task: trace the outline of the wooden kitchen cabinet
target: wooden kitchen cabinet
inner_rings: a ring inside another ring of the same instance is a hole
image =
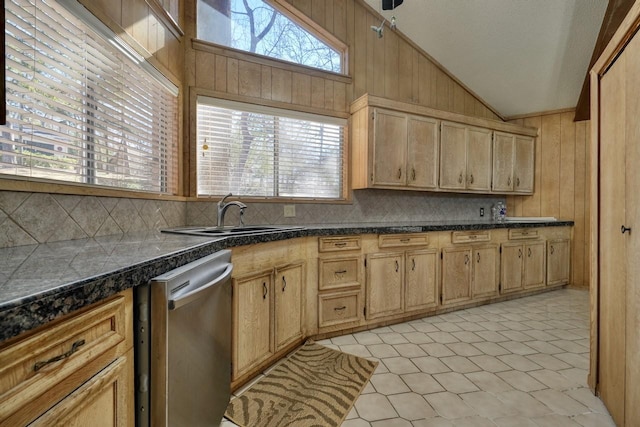
[[[541,240],[527,242],[513,242],[503,243],[501,247],[501,293],[503,294],[537,287],[541,287],[545,285],[545,242]]]
[[[441,298],[442,304],[448,304],[471,300],[472,258],[472,249],[469,247],[448,247],[442,249],[442,289]]]
[[[501,132],[495,132],[493,146],[493,169],[492,190],[496,192],[503,192],[529,194],[533,194],[534,172],[535,138],[531,137]]]
[[[547,241],[546,261],[547,263],[547,286],[563,284],[568,284],[570,280],[570,239],[553,239]]]
[[[499,253],[499,249],[497,245],[488,245],[484,246],[478,246],[473,248],[473,261],[472,284],[472,299],[494,296],[498,294],[499,276],[499,266],[500,262]]]
[[[416,233],[414,234],[398,234],[380,235],[378,239],[378,252],[367,255],[366,260],[367,279],[366,294],[366,316],[367,320],[392,316],[428,309],[437,306],[438,292],[437,281],[438,265],[437,261],[438,251],[434,248],[425,248],[429,243],[428,233]],[[392,252],[384,252],[385,248],[391,248]],[[405,248],[400,252],[398,248]]]
[[[372,156],[373,170],[370,179],[370,187],[410,187],[418,189],[435,189],[437,185],[438,133],[438,120],[409,115],[404,113],[381,109],[375,109],[372,114],[373,126]]]
[[[456,123],[442,121],[441,125],[440,148],[440,174],[439,189],[489,192],[491,188],[492,154],[492,140],[493,130],[473,127]]]
[[[275,347],[275,352],[284,348],[289,344],[302,336],[302,305],[305,282],[304,262],[299,262],[289,265],[276,268],[275,273],[274,289],[275,301],[275,329],[274,333]]]
[[[134,424],[133,302],[131,290],[127,290],[105,301],[70,314],[35,332],[4,345],[0,349],[0,416],[0,426],[12,426],[29,424],[46,426],[63,425],[130,426]]]
[[[232,356],[233,364],[232,378],[236,378],[240,376],[267,359],[273,354],[271,312],[273,288],[273,270],[267,270],[248,275],[234,278],[232,283],[233,291],[233,352]]]
[[[232,378],[236,379],[260,364],[302,336],[302,303],[303,287],[305,283],[304,262],[300,261],[280,267],[233,278],[233,355],[233,367]]]

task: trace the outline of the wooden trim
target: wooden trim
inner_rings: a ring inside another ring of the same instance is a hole
[[[534,137],[538,136],[539,129],[526,127],[490,119],[467,116],[462,114],[449,112],[419,105],[392,100],[376,96],[365,94],[354,101],[350,106],[350,111],[352,114],[361,109],[367,107],[378,107],[407,113],[420,115],[453,122],[517,134]]]
[[[231,58],[268,66],[293,72],[302,73],[314,77],[319,77],[347,84],[351,84],[353,79],[349,76],[340,74],[286,61],[265,56],[229,47],[218,45],[214,43],[198,39],[191,40],[193,50],[206,52],[224,56]]]
[[[8,175],[0,176],[0,190],[26,192],[78,195],[85,196],[94,196],[143,199],[174,201],[186,201],[186,197],[175,195],[169,195],[111,188],[99,187],[81,184],[54,182],[42,179],[13,177],[5,178]]]
[[[624,48],[631,37],[633,36],[640,26],[640,2],[636,2],[631,8],[618,29],[614,34],[609,43],[603,51],[600,57],[595,63],[591,71],[600,75],[604,74],[609,67],[615,60]],[[592,99],[591,108],[594,108],[593,100],[594,96],[592,93]],[[595,105],[596,109],[599,106]],[[597,84],[600,85],[598,80]],[[598,94],[596,94],[596,100]]]
[[[401,31],[397,29],[393,31],[389,26],[389,31],[392,31],[399,37],[424,56],[457,84],[470,94],[489,110],[503,121],[506,121],[503,115],[496,110],[466,85],[429,54],[425,51]],[[363,0],[354,0],[370,13],[376,15],[381,22],[384,17]],[[384,25],[388,27],[389,24],[386,21]]]
[[[561,114],[569,112],[575,112],[575,107],[568,107],[570,108],[565,108],[554,110],[550,110],[523,114],[505,117],[505,121],[510,121],[528,118],[541,116],[550,115]]]
[[[169,29],[174,36],[179,39],[185,35],[185,33],[181,27],[169,13],[157,0],[144,0],[148,5],[150,9],[161,21],[167,29]]]
[[[0,38],[2,61],[0,72],[0,104],[0,125],[6,125],[6,82],[5,57],[6,59],[5,50],[5,28],[6,24],[5,17],[5,8],[3,7],[0,13],[0,18],[2,21],[2,33],[0,36]]]

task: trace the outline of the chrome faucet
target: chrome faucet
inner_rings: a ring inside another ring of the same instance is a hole
[[[232,201],[225,204],[225,200],[229,197],[233,195],[230,193],[217,203],[217,228],[220,229],[224,228],[224,217],[227,209],[231,206],[235,206],[239,207],[240,211],[240,226],[244,225],[243,221],[243,217],[244,211],[247,207],[245,204],[239,201]]]

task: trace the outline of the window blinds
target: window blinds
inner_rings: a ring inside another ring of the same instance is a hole
[[[343,180],[344,120],[333,118],[224,101],[199,96],[197,111],[197,195],[224,195],[230,192],[239,196],[325,199],[339,199],[343,197]]]
[[[104,37],[112,32],[104,26],[97,31],[52,0],[5,0],[7,123],[0,138],[0,174],[53,180],[143,191],[173,194],[177,192],[177,115],[178,109],[176,93],[167,89],[167,85],[146,71],[123,49],[117,47],[115,34],[110,40]]]

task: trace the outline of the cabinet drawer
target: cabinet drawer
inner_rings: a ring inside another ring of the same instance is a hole
[[[490,236],[490,232],[487,230],[483,230],[479,231],[466,231],[462,232],[456,231],[452,232],[452,243],[462,243],[487,242],[491,240]]]
[[[422,233],[418,234],[399,234],[379,235],[379,240],[378,245],[380,248],[389,247],[418,246],[424,246],[428,245],[429,241],[429,235]]]
[[[539,237],[538,229],[508,229],[508,237],[510,240],[523,239],[534,239]]]
[[[0,407],[0,425],[15,425],[31,422],[32,418],[45,411],[107,365],[132,346],[131,315],[132,302],[130,290],[94,308],[69,317],[41,331],[0,349],[0,399],[3,403]]]
[[[358,235],[353,237],[327,237],[319,239],[319,252],[328,252],[341,251],[356,250],[360,250],[361,246],[361,239]]]
[[[360,318],[360,305],[361,291],[353,291],[351,292],[344,292],[320,295],[319,298],[319,308],[318,312],[319,318],[319,327],[326,327],[346,323],[357,322]]]
[[[319,259],[319,290],[324,290],[349,287],[356,286],[360,286],[360,272],[361,259],[358,255],[353,257],[344,257],[329,259]]]

